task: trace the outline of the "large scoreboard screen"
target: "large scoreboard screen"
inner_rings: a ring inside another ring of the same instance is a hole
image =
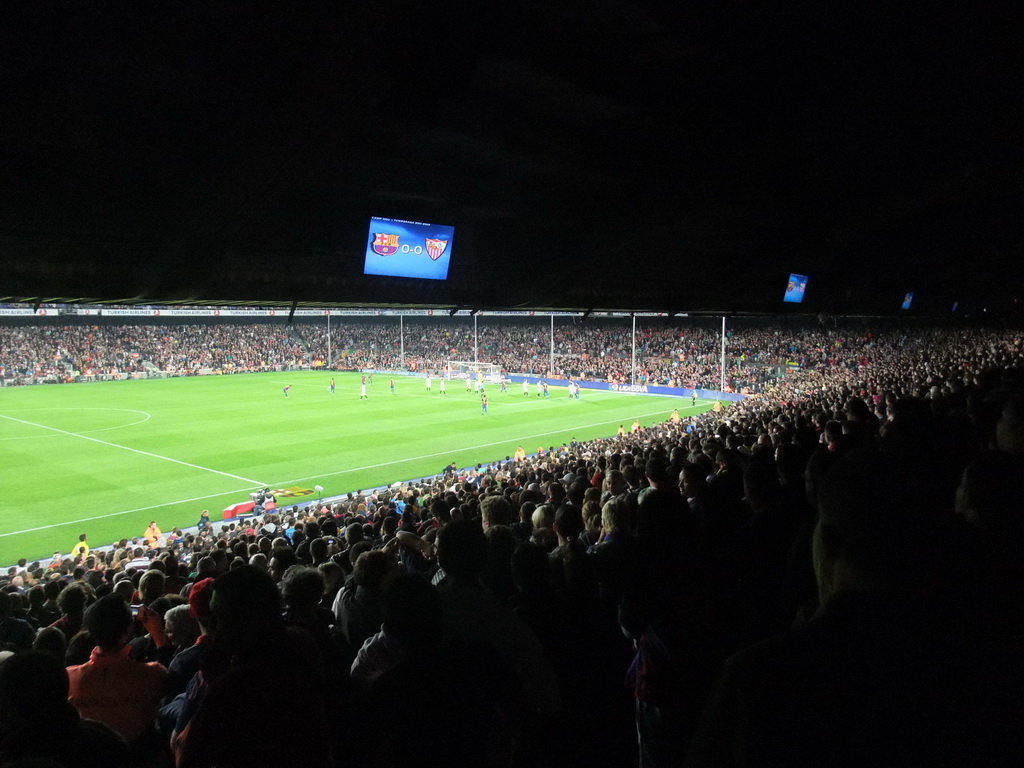
[[[784,295],[784,302],[797,303],[802,303],[808,280],[808,276],[796,274],[790,274]]]
[[[374,217],[370,219],[363,274],[438,280],[447,279],[455,227],[395,219]]]

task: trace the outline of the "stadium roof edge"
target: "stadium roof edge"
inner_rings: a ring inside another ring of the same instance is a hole
[[[551,307],[477,307],[436,304],[423,305],[367,303],[297,302],[295,315],[302,317],[318,315],[343,316],[453,316],[466,317],[474,315],[522,317],[567,316],[586,318],[661,317],[668,319],[683,317],[797,317],[821,321],[833,317],[862,318],[882,318],[885,314],[857,312],[839,313],[738,311],[734,310],[709,310],[683,311],[676,309],[657,311],[646,309]],[[181,301],[156,302],[149,300],[133,299],[117,301],[102,301],[91,298],[45,297],[0,297],[0,316],[27,316],[46,313],[39,310],[57,310],[56,314],[69,316],[96,315],[132,317],[158,316],[286,317],[293,302],[241,302]],[[907,317],[928,318],[928,314],[918,313]]]

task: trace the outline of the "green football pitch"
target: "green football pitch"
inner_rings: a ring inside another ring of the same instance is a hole
[[[329,372],[298,372],[0,388],[0,564],[47,558],[57,549],[66,554],[84,531],[94,547],[141,534],[152,519],[164,530],[193,525],[205,507],[217,521],[226,506],[245,501],[256,488],[291,489],[297,496],[278,499],[282,506],[315,500],[314,485],[322,485],[324,497],[435,474],[453,460],[461,467],[503,459],[522,445],[527,453],[566,442],[610,436],[637,418],[644,427],[667,420],[675,407],[683,417],[708,410],[713,402],[683,399],[583,390],[581,400],[569,400],[565,389],[552,387],[549,399],[523,396],[521,385],[510,385],[506,395],[495,385],[488,386],[489,412],[483,416],[478,396],[467,393],[462,382],[449,382],[447,395],[426,392],[423,378],[395,377],[396,394],[389,393],[388,376],[377,374],[365,400],[360,399],[358,374],[336,374],[337,394],[328,392]],[[286,384],[293,385],[286,399],[282,390]]]

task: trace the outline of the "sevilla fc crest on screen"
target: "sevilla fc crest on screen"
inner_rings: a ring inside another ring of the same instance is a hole
[[[448,244],[448,241],[439,239],[426,238],[425,243],[426,249],[431,259],[435,261],[440,258],[443,254]]]
[[[382,256],[387,256],[395,254],[398,250],[399,235],[382,233],[375,233],[373,248],[374,252]]]

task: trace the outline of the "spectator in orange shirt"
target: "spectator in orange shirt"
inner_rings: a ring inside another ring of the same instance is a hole
[[[161,536],[161,532],[155,522],[156,521],[151,521],[144,534],[144,539],[149,547],[154,547]]]
[[[131,634],[133,618],[128,606],[119,595],[111,594],[100,599],[86,611],[85,627],[97,644],[88,662],[67,668],[70,686],[68,699],[82,717],[99,721],[111,727],[129,743],[134,757],[139,761],[160,754],[162,746],[154,726],[167,677],[167,670],[157,662],[137,662],[130,659],[127,644]],[[167,643],[161,622],[147,622],[147,627],[154,635],[159,634],[158,645]]]

